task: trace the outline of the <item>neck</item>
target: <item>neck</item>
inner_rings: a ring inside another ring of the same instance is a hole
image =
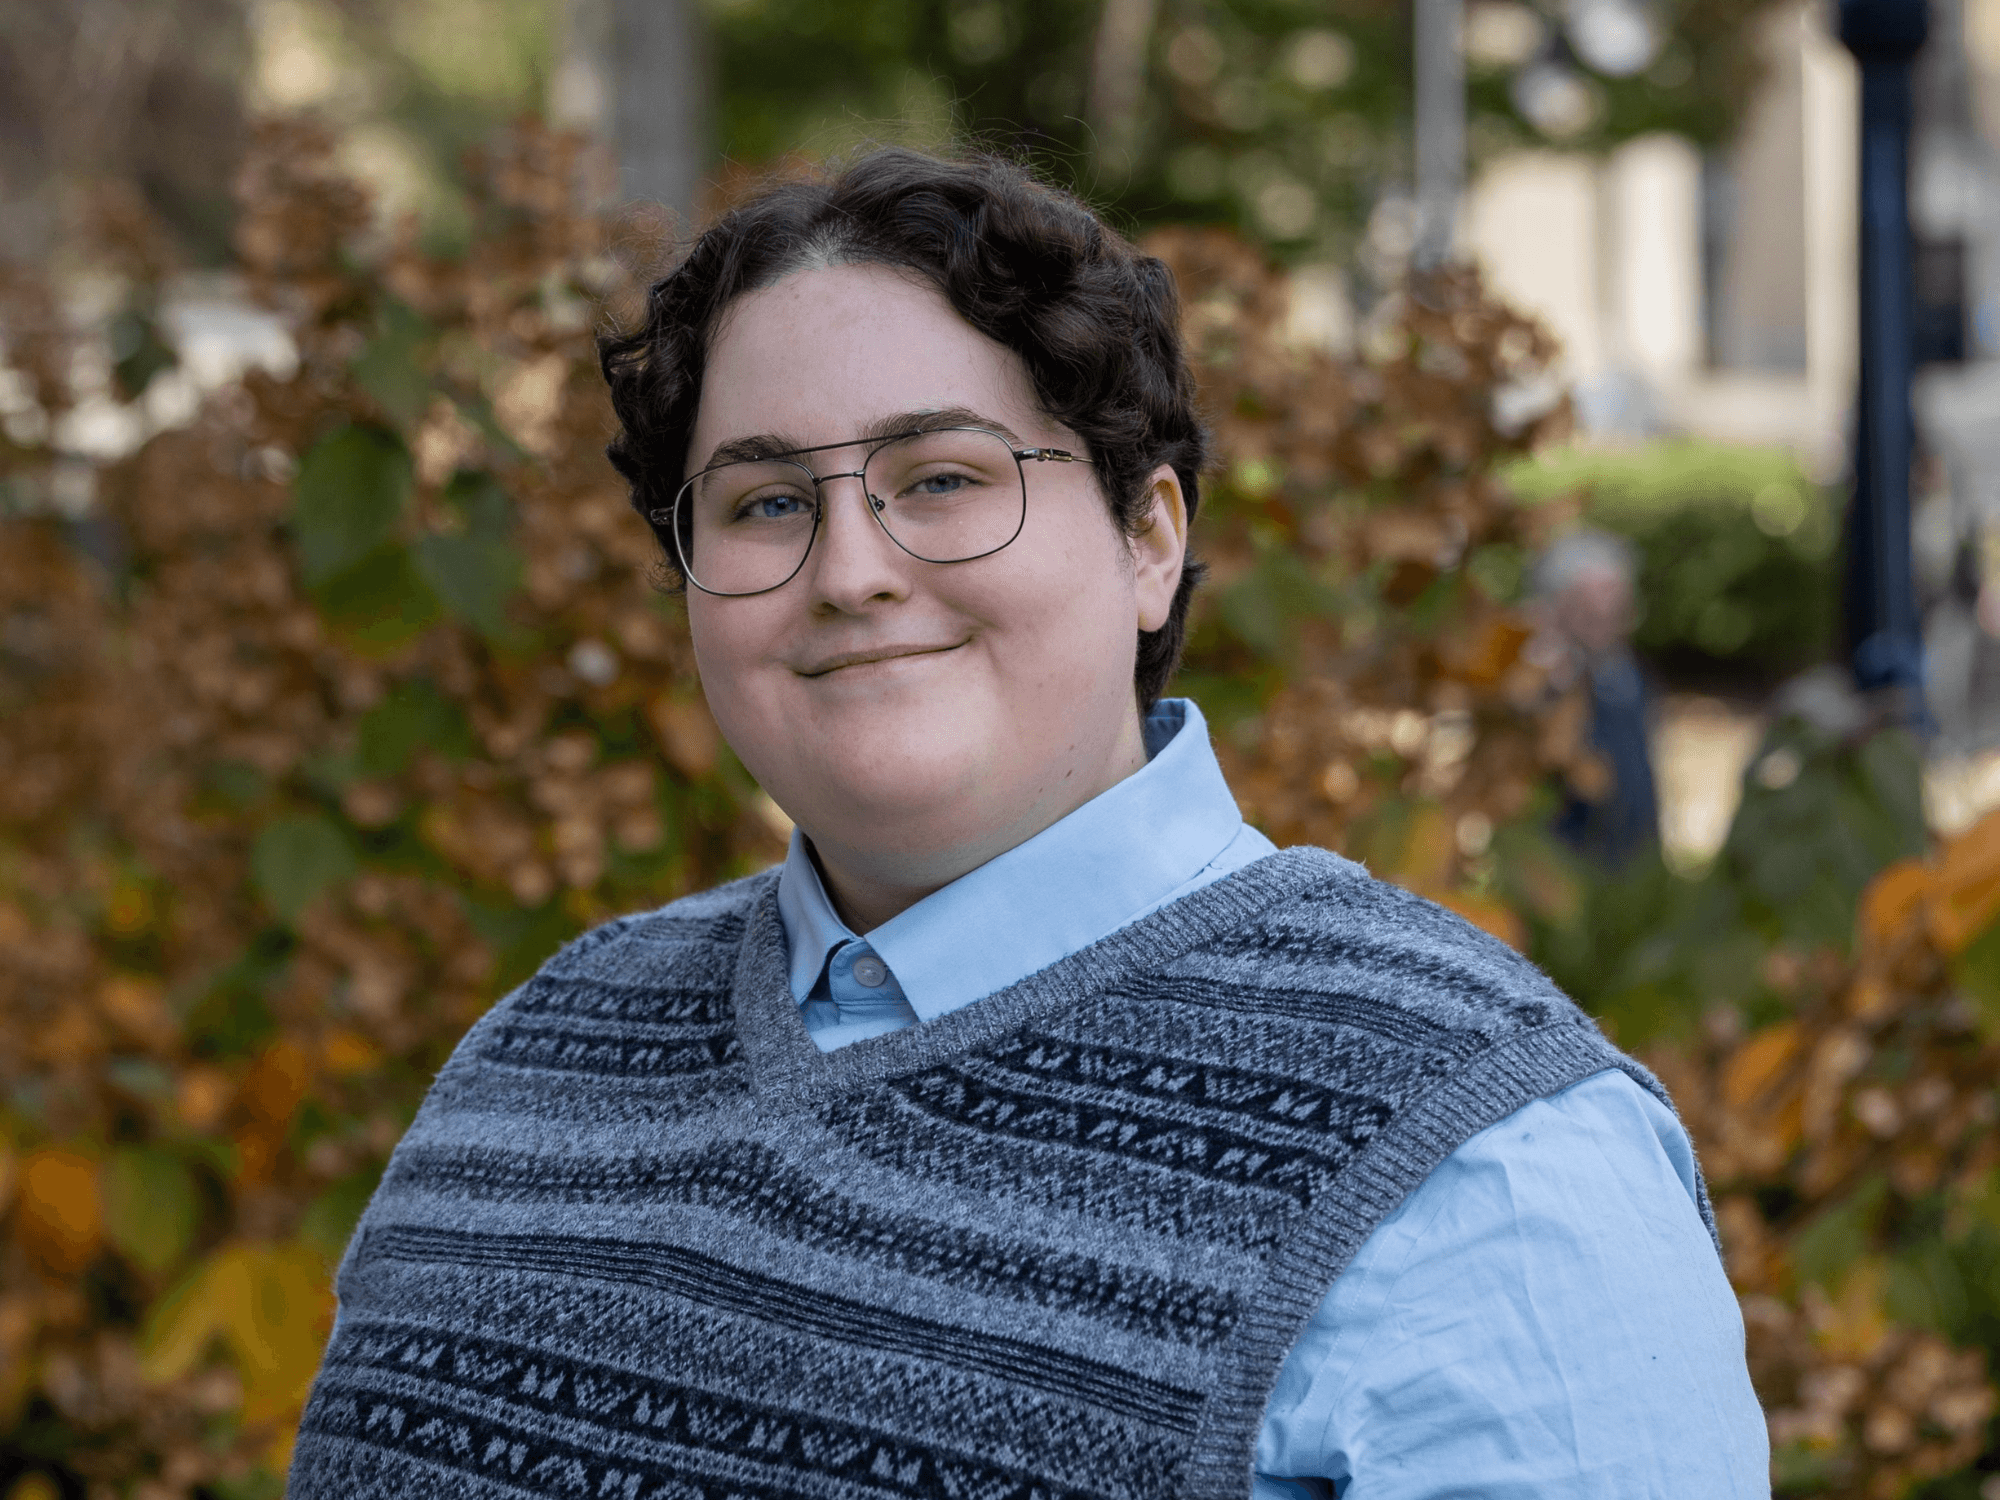
[[[826,830],[803,829],[826,893],[840,918],[857,934],[872,931],[931,894],[1021,844],[1144,767],[1147,758],[1140,719],[1135,710],[1093,775],[1073,774],[1050,777],[1048,789],[1027,802],[1015,816],[973,838],[958,837],[915,853],[906,848],[889,850],[843,841]]]

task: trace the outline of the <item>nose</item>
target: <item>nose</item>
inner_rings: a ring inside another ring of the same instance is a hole
[[[819,533],[805,567],[815,609],[841,613],[859,613],[870,605],[900,600],[909,594],[908,558],[877,522],[859,470],[821,475],[818,490],[822,511]]]

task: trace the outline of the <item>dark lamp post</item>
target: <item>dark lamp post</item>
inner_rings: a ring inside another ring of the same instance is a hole
[[[1912,113],[1912,62],[1928,36],[1927,0],[1839,0],[1840,37],[1860,63],[1862,77],[1860,219],[1860,389],[1844,597],[1854,676],[1861,690],[1897,690],[1907,695],[1906,713],[1921,715],[1922,646],[1912,570],[1910,480],[1915,431],[1911,404],[1915,313],[1908,177]]]

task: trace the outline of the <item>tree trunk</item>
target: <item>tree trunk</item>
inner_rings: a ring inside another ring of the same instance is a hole
[[[612,82],[612,126],[622,198],[657,201],[691,223],[699,205],[701,185],[710,165],[711,72],[706,33],[697,0],[611,0],[610,63]]]
[[[1147,56],[1157,12],[1157,0],[1104,0],[1092,60],[1089,96],[1089,120],[1096,137],[1093,153],[1101,174],[1120,182],[1133,170],[1144,101]]]

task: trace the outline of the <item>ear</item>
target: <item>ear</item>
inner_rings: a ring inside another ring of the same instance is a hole
[[[1162,464],[1148,478],[1148,512],[1142,530],[1128,537],[1134,563],[1138,629],[1143,632],[1158,630],[1165,624],[1182,574],[1187,544],[1187,509],[1181,485],[1172,466]]]

